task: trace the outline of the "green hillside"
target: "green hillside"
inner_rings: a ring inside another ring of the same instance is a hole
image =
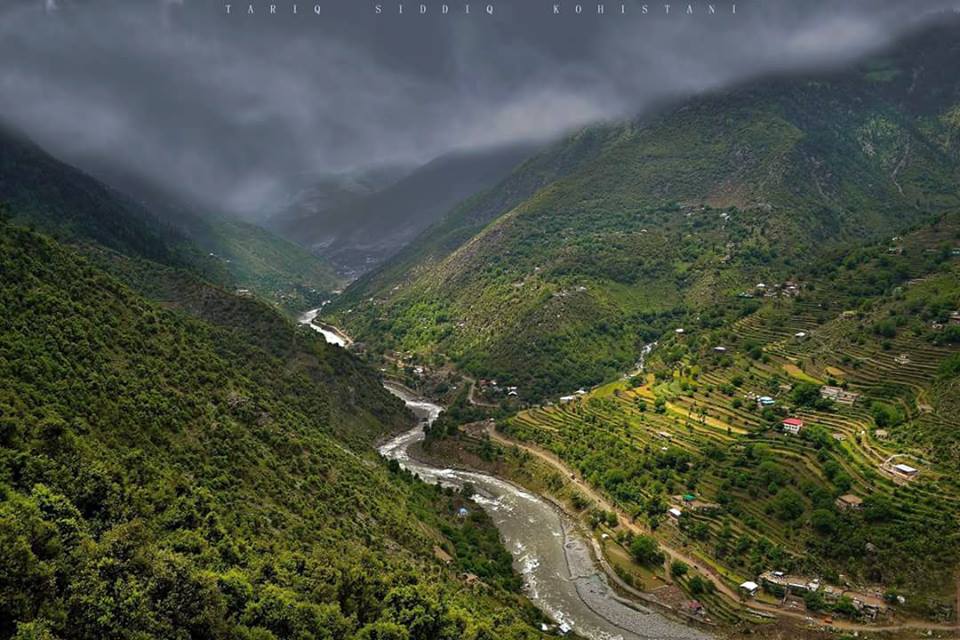
[[[645,374],[605,385],[576,401],[524,411],[501,424],[502,431],[552,450],[632,517],[654,531],[664,543],[689,551],[734,590],[742,580],[759,580],[764,571],[820,577],[825,583],[885,601],[901,615],[956,622],[957,566],[960,562],[958,528],[960,444],[955,405],[960,387],[960,318],[950,320],[960,305],[960,215],[954,214],[921,226],[895,240],[836,255],[816,273],[797,281],[795,294],[782,287],[753,298],[732,298],[657,344]],[[828,592],[807,598],[806,609],[863,619],[865,614]],[[781,423],[789,417],[803,421],[800,434],[788,434]],[[918,471],[913,477],[896,472],[895,464],[907,464]],[[850,494],[862,502],[851,509],[837,499]],[[667,515],[668,506],[684,512],[675,523]],[[776,602],[782,594],[770,589],[765,602]],[[841,400],[831,399],[831,388],[850,395]]]
[[[0,202],[7,204],[20,222],[32,225],[67,241],[92,241],[117,251],[169,264],[187,265],[193,257],[178,249],[187,240],[171,226],[165,224],[147,210],[84,173],[55,159],[21,133],[0,127]]]
[[[205,262],[226,272],[228,283],[239,289],[245,289],[291,313],[299,313],[308,308],[316,307],[341,285],[341,280],[327,262],[303,248],[253,224],[224,218],[211,217],[197,220],[187,227],[191,240],[208,253]]]
[[[149,196],[137,200],[54,158],[21,134],[0,128],[0,202],[7,206],[17,222],[28,224],[71,244],[105,247],[122,254],[192,271],[205,279],[226,287],[246,289],[290,311],[299,311],[316,305],[341,283],[329,265],[298,246],[254,225],[213,215],[202,216],[186,207],[175,204],[169,197],[134,182],[133,187]]]
[[[905,41],[882,57],[833,74],[762,80],[718,94],[706,95],[636,122],[584,132],[519,168],[513,177],[451,214],[395,260],[352,286],[330,311],[331,320],[376,350],[409,352],[424,360],[449,358],[467,372],[519,386],[522,398],[534,399],[612,378],[633,363],[642,345],[678,323],[761,281],[781,281],[825,258],[831,250],[884,237],[958,203],[957,111],[960,97],[956,75],[948,73],[955,51],[956,23]]]
[[[179,305],[210,322],[150,302],[79,254],[47,238],[0,222],[0,605],[0,638],[398,638],[533,638],[535,616],[519,595],[517,582],[493,525],[477,508],[467,521],[453,517],[463,498],[429,487],[382,463],[372,450],[373,439],[410,424],[401,404],[382,389],[378,378],[343,350],[326,345],[313,332],[293,327],[260,302],[227,295],[174,268],[152,270],[147,263],[108,251],[138,284],[178,286]],[[457,577],[467,571],[486,583],[470,589]]]

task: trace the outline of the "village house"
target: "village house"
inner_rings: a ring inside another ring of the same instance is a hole
[[[783,595],[791,593],[796,594],[800,594],[818,591],[821,585],[819,579],[802,576],[788,575],[780,571],[768,571],[761,574],[760,579],[762,585],[773,593],[779,595]]]
[[[839,404],[852,405],[860,398],[858,393],[848,391],[840,387],[834,386],[823,386],[820,390],[820,394],[822,398],[834,401]]]
[[[761,396],[757,398],[757,404],[762,407],[774,406],[775,400],[769,396]]]
[[[684,495],[676,495],[672,496],[672,500],[676,505],[681,505],[686,509],[698,513],[707,515],[722,510],[722,505],[701,500],[692,494],[686,494]]]
[[[889,432],[884,429],[876,429],[873,433],[875,438],[881,440],[885,440],[889,438]]]
[[[682,514],[681,510],[675,507],[673,507],[668,510],[668,514],[673,518],[675,519],[679,519]]]
[[[787,418],[783,420],[782,424],[784,432],[789,434],[798,435],[804,427],[804,423],[801,419],[795,418]]]
[[[863,500],[858,496],[851,494],[845,494],[838,497],[835,502],[837,508],[842,511],[850,509],[857,510],[862,508]]]
[[[752,581],[745,581],[739,585],[739,589],[744,592],[751,597],[755,596],[759,589],[759,585]]]
[[[903,476],[908,477],[915,477],[919,471],[913,467],[903,463],[897,463],[893,468],[895,472]]]
[[[467,586],[473,586],[481,583],[480,578],[476,574],[465,572],[460,575],[461,580],[463,580]]]
[[[864,616],[870,619],[875,619],[880,613],[886,613],[888,609],[888,605],[882,598],[867,594],[851,591],[847,591],[842,594],[850,598],[855,609]]]
[[[950,324],[956,325],[960,325],[960,311],[953,311],[950,316]]]

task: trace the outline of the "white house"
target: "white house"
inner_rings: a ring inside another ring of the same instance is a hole
[[[800,433],[804,426],[804,422],[797,418],[787,418],[783,420],[782,424],[784,432],[796,435]]]

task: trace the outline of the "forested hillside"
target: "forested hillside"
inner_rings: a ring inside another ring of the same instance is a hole
[[[10,206],[10,213],[23,223],[34,225],[57,237],[70,241],[92,241],[115,250],[169,264],[184,265],[197,256],[185,255],[177,250],[187,239],[151,213],[88,175],[55,159],[19,132],[0,126],[0,201]]]
[[[16,221],[33,226],[66,242],[81,245],[105,247],[122,254],[192,271],[203,278],[227,287],[246,289],[287,309],[298,311],[316,304],[340,283],[330,266],[300,247],[253,225],[191,208],[138,182],[126,183],[135,196],[111,187],[83,172],[54,158],[18,132],[0,128],[0,203],[6,204]]]
[[[352,286],[330,311],[331,319],[376,350],[409,352],[427,362],[449,358],[467,372],[519,386],[521,397],[535,399],[613,377],[633,363],[641,346],[667,329],[762,281],[782,281],[826,258],[829,251],[879,239],[958,204],[958,78],[949,71],[957,53],[956,20],[906,39],[890,51],[837,72],[760,80],[728,91],[702,96],[631,123],[582,132],[533,162],[525,163],[499,187],[458,209],[391,263]]]
[[[180,309],[194,298],[192,312],[211,323],[150,302],[84,257],[52,240],[0,221],[0,638],[393,638],[400,639],[536,637],[533,613],[517,593],[517,582],[494,528],[478,508],[468,520],[454,517],[464,498],[426,486],[380,461],[370,446],[375,438],[410,424],[402,404],[383,390],[377,377],[343,350],[326,345],[312,331],[296,329],[259,302],[232,297],[187,278],[198,291],[178,286]],[[130,272],[130,281],[155,287],[174,286],[183,271],[159,269],[135,260],[147,273]],[[457,577],[466,571],[480,577],[482,583],[471,590]],[[120,265],[133,259],[108,252]]]

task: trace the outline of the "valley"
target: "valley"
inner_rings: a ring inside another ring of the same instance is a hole
[[[425,438],[422,425],[380,446],[379,451],[387,459],[398,460],[404,467],[428,483],[439,482],[459,488],[469,485],[480,505],[491,514],[524,579],[527,596],[555,622],[558,630],[593,638],[614,635],[629,640],[641,638],[705,638],[709,636],[662,617],[641,604],[618,596],[607,583],[588,539],[579,530],[579,525],[550,502],[540,499],[509,483],[486,474],[431,466],[421,460],[422,452],[413,457],[409,451]],[[417,399],[402,389],[387,387],[403,399],[429,425],[442,411],[441,407]]]
[[[959,165],[952,134],[960,85],[935,71],[954,46],[955,23],[906,40],[881,55],[825,76],[768,79],[686,102],[632,123],[596,126],[538,153],[499,185],[465,201],[385,264],[360,278],[322,310],[323,319],[355,337],[358,355],[387,375],[442,401],[448,408],[426,432],[425,456],[498,474],[557,501],[591,533],[617,581],[736,632],[811,634],[957,632],[960,557],[957,404],[960,393],[960,216]],[[645,347],[655,341],[643,367],[632,369]]]
[[[527,93],[539,80],[524,65],[585,55],[587,42],[565,36],[540,51],[516,32],[506,47],[518,61],[483,71],[498,54],[426,56],[419,44],[449,45],[447,36],[402,39],[402,54],[378,23],[370,50],[339,47],[369,73],[356,82],[339,62],[307,78],[301,64],[255,67],[262,81],[229,92],[237,68],[198,77],[218,95],[188,123],[176,123],[181,104],[150,117],[152,133],[125,138],[108,107],[69,150],[87,169],[66,163],[14,126],[0,123],[0,640],[747,640],[907,640],[960,638],[960,74],[960,17],[945,13],[839,55],[834,62],[767,62],[707,90],[650,91],[598,83],[588,66],[560,64],[563,83]],[[140,52],[175,59],[182,44],[202,63],[244,48],[219,49],[213,36]],[[239,40],[270,60],[286,22],[256,33],[253,12]],[[297,36],[279,48],[290,60],[331,59]],[[50,2],[40,14],[68,25],[81,9]],[[163,3],[164,36],[184,27],[177,3]],[[410,131],[375,130],[373,115],[387,112]],[[791,47],[825,46],[840,22]],[[601,48],[609,60],[625,43],[612,31]],[[410,114],[393,110],[410,91],[420,104]],[[720,9],[719,33],[741,17]],[[194,147],[198,134],[211,134],[217,148]],[[481,87],[496,80],[499,91],[484,104]],[[115,109],[153,106],[124,98]],[[630,74],[649,70],[640,55]],[[216,30],[239,28],[235,15]]]
[[[666,107],[655,114],[617,125],[596,125],[553,145],[519,166],[505,181],[461,204],[386,264],[361,278],[324,311],[327,317],[379,353],[408,354],[422,361],[447,360],[474,378],[494,379],[519,388],[520,398],[532,402],[612,378],[631,365],[640,347],[676,325],[764,281],[785,281],[821,264],[842,248],[875,241],[957,207],[958,155],[952,137],[957,80],[928,71],[911,83],[911,68],[939,69],[953,48],[950,26],[905,41],[879,59],[827,75],[766,79]],[[878,83],[872,64],[898,70]]]

